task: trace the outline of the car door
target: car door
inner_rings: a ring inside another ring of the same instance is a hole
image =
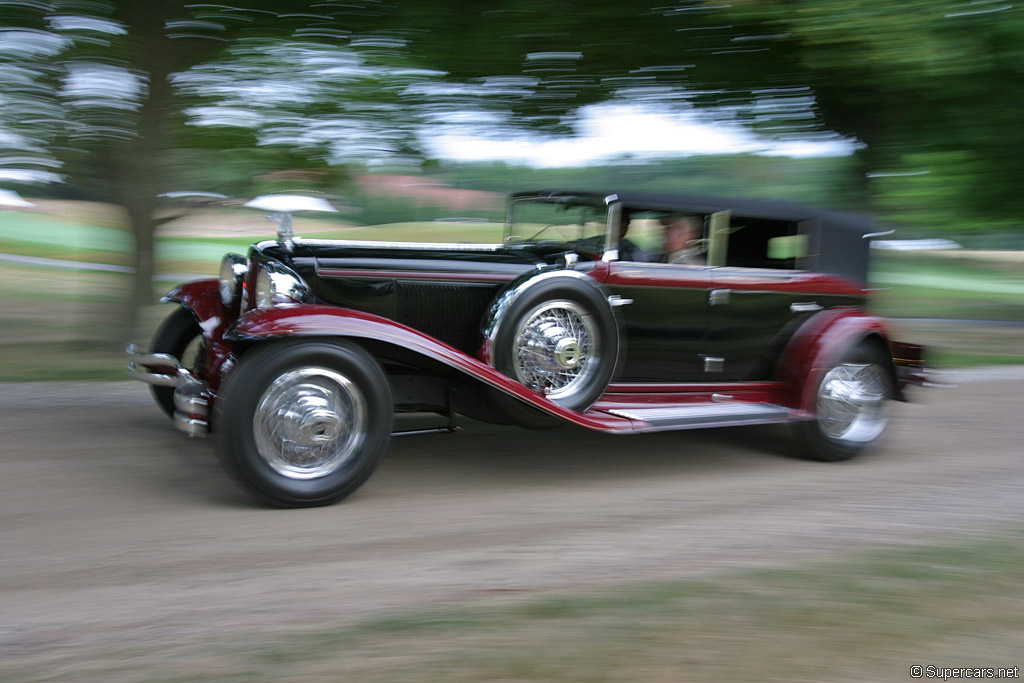
[[[826,301],[815,289],[816,274],[793,271],[723,266],[711,269],[713,286],[709,295],[709,324],[706,349],[715,360],[717,379],[724,381],[754,381],[771,379],[777,358],[799,326],[811,315],[831,303],[832,296]]]
[[[617,301],[625,329],[625,359],[620,375],[620,381],[668,383],[704,381],[707,377],[704,369],[709,319],[708,298],[712,280],[709,267],[623,261],[611,261],[605,284]]]

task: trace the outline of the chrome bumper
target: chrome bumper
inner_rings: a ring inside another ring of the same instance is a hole
[[[126,349],[129,375],[134,379],[159,387],[174,387],[173,399],[175,410],[173,418],[176,427],[191,437],[206,437],[210,432],[209,411],[209,396],[206,383],[198,379],[182,366],[177,358],[168,354],[140,354],[134,345],[129,345]]]

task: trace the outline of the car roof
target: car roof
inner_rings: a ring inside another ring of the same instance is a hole
[[[516,192],[510,196],[514,199],[524,199],[532,197],[568,198],[573,197],[586,198],[596,202],[609,203],[620,200],[626,208],[676,212],[688,212],[706,214],[729,211],[735,216],[797,222],[817,219],[828,225],[829,229],[860,231],[861,235],[875,231],[874,222],[867,216],[860,214],[804,205],[792,202],[745,197],[728,197],[667,193],[636,192],[632,191],[619,192],[572,191],[560,190],[541,190],[535,191]]]
[[[511,199],[549,198],[580,199],[587,203],[605,205],[620,201],[626,210],[643,210],[705,214],[730,211],[734,219],[763,219],[799,223],[808,226],[800,230],[809,237],[808,256],[801,261],[801,269],[833,273],[866,284],[868,280],[869,240],[870,236],[883,234],[870,217],[861,214],[809,206],[792,202],[743,197],[730,198],[701,195],[638,192],[609,192],[549,190],[513,193]]]

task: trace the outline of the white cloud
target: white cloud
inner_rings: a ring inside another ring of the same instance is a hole
[[[779,141],[760,137],[738,123],[710,121],[690,111],[681,113],[655,110],[644,106],[616,103],[585,107],[581,110],[574,137],[556,138],[510,132],[507,137],[469,132],[465,129],[452,127],[448,131],[428,137],[426,143],[439,158],[467,161],[501,160],[541,167],[584,165],[627,154],[640,157],[734,153],[791,156],[838,156],[852,153],[856,143],[836,137],[832,139]]]

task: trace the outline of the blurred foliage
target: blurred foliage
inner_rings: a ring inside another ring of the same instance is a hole
[[[330,192],[350,174],[345,165],[386,160],[422,161],[422,131],[466,130],[499,138],[519,126],[549,133],[572,132],[580,106],[613,100],[747,123],[760,133],[784,139],[855,138],[861,151],[825,180],[829,190],[800,199],[870,209],[905,224],[962,230],[1020,226],[1024,197],[1015,186],[1024,169],[1021,78],[1024,62],[1024,8],[990,0],[956,4],[934,0],[734,0],[730,3],[690,0],[644,5],[598,0],[498,0],[482,5],[474,0],[386,3],[382,0],[242,0],[228,4],[191,3],[186,0],[0,0],[0,178],[65,178],[78,193],[122,204],[137,237],[135,266],[143,279],[151,270],[158,193],[186,189],[239,193],[309,185]],[[745,194],[789,196],[785,173],[766,170],[770,162],[748,161],[730,185]],[[705,190],[699,164],[681,165],[678,183],[659,177],[649,189]],[[631,183],[632,164],[608,162],[606,187]]]
[[[441,163],[431,169],[430,174],[445,180],[454,187],[503,193],[529,189],[562,188],[599,191],[626,190],[730,196],[736,195],[790,200],[840,208],[856,209],[862,198],[847,180],[855,163],[848,157],[792,158],[737,154],[733,155],[708,155],[648,160],[623,157],[603,165],[557,168],[534,168],[497,163]]]
[[[864,144],[849,182],[867,206],[902,223],[960,230],[1020,226],[1024,197],[1014,186],[1024,170],[1024,130],[1018,125],[1024,94],[1018,86],[1024,73],[1024,8],[993,0],[958,3],[922,0],[894,3],[889,0],[735,0],[729,4],[681,0],[648,8],[627,3],[508,0],[479,9],[469,0],[403,4],[398,11],[432,38],[413,43],[429,63],[480,87],[501,86],[508,107],[517,120],[539,126],[571,126],[570,113],[580,105],[613,97],[679,107],[714,106],[716,117],[733,116],[766,135],[800,138],[833,132],[854,138]]]

